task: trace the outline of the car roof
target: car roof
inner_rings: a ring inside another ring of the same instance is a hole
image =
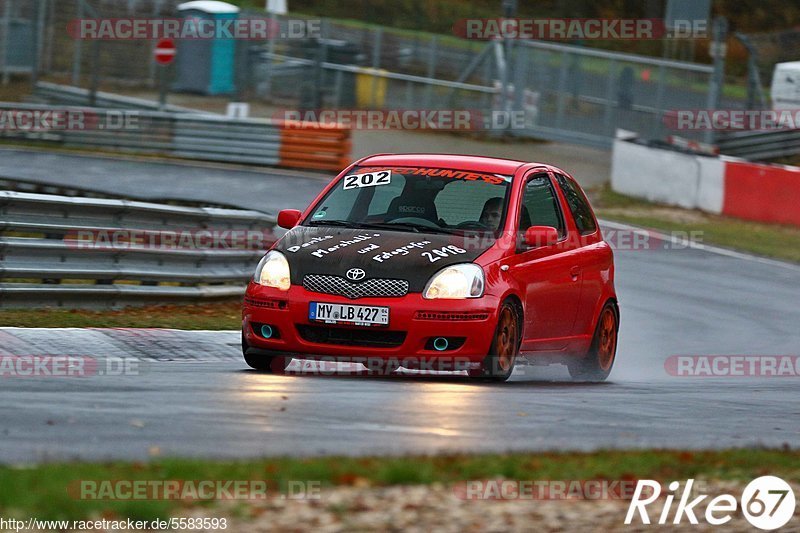
[[[410,153],[406,154],[379,154],[367,157],[358,162],[360,166],[401,166],[424,167],[436,167],[468,171],[513,175],[519,167],[531,164],[551,168],[551,165],[509,159],[471,155],[423,153]]]

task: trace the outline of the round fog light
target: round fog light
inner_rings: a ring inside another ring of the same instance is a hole
[[[438,351],[443,351],[447,349],[449,345],[449,343],[447,339],[443,337],[439,337],[435,339],[434,338],[433,344],[434,348]]]
[[[273,328],[269,325],[263,325],[261,328],[261,333],[262,337],[269,339],[273,336]]]

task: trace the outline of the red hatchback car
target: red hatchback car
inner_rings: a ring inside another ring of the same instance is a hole
[[[596,219],[583,191],[569,174],[551,165],[476,156],[420,154],[374,155],[355,162],[330,183],[303,213],[296,210],[281,210],[277,224],[289,230],[260,261],[244,299],[242,348],[248,366],[273,372],[285,369],[291,358],[321,359],[362,362],[371,370],[392,371],[399,367],[441,370],[467,370],[470,376],[498,380],[508,379],[519,356],[534,364],[565,363],[573,379],[597,381],[607,378],[615,359],[619,321],[612,250],[603,238]]]

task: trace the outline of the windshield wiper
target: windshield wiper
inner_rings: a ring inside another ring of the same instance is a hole
[[[307,223],[308,226],[326,226],[349,227],[355,227],[358,225],[351,222],[340,220],[313,220]]]

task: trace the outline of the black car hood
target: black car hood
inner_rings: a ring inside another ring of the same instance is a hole
[[[422,292],[427,282],[434,273],[448,265],[473,261],[494,243],[494,239],[490,237],[424,233],[324,226],[297,226],[286,234],[274,248],[284,253],[290,264],[292,284],[301,285],[306,274],[336,275],[346,278],[348,270],[356,268],[364,270],[364,279],[376,278],[408,280],[410,292]]]

